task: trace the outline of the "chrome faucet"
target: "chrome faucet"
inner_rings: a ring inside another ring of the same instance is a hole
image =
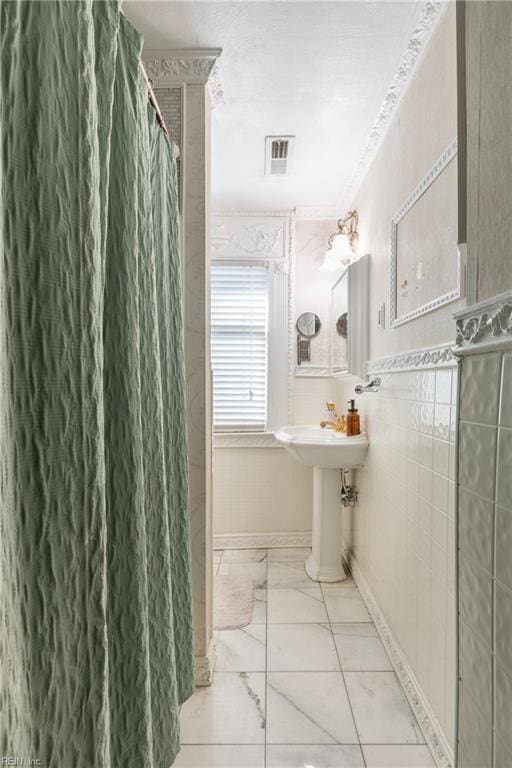
[[[329,421],[323,420],[320,422],[320,426],[323,430],[323,428],[332,429],[336,431],[336,432],[340,432],[344,433],[346,431],[345,418],[344,416],[337,416],[336,421]]]
[[[366,392],[377,392],[381,384],[381,378],[375,378],[368,384],[364,386],[360,384],[355,386],[355,390],[356,394],[362,394]]]

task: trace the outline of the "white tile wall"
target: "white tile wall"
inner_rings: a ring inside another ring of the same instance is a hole
[[[216,448],[214,452],[213,483],[213,512],[214,534],[264,533],[311,530],[312,473],[303,467],[281,448]]]
[[[345,405],[338,400],[339,390],[337,379],[329,377],[295,377],[293,385],[293,408],[292,423],[297,425],[304,424],[317,424],[325,418],[326,402],[330,400],[335,401],[337,406],[341,413],[346,411]]]
[[[512,653],[510,641],[512,633],[512,353],[492,352],[467,356],[462,363],[460,408],[458,538],[459,544],[459,643],[460,701],[458,731],[460,768],[483,765],[493,768],[508,768],[512,763]]]
[[[389,625],[416,675],[449,742],[454,744],[455,702],[455,441],[456,367],[383,374],[381,391],[355,398],[368,430],[370,445],[366,466],[356,474],[361,503],[344,521],[344,548],[352,552],[370,585]],[[353,385],[342,387],[342,399],[347,401],[353,390]]]
[[[311,531],[313,473],[311,469],[298,463],[282,448],[215,448],[214,453],[213,480],[213,520],[214,534],[263,533],[305,531]],[[307,424],[318,423],[324,416],[326,400],[335,400],[339,392],[337,380],[328,377],[294,378],[292,424]]]

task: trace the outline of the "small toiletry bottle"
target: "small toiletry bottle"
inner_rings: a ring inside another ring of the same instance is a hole
[[[337,418],[335,403],[331,401],[327,401],[326,404],[325,420],[335,422]]]
[[[360,434],[360,419],[358,411],[355,407],[355,400],[351,399],[349,402],[350,407],[349,408],[346,417],[346,432],[347,436],[355,436]]]

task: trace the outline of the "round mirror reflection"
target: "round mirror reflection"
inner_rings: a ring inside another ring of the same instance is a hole
[[[347,340],[347,312],[345,312],[339,316],[336,322],[336,330],[339,336]]]
[[[301,336],[308,338],[313,338],[319,333],[321,326],[320,318],[314,312],[304,312],[297,318],[296,327]]]

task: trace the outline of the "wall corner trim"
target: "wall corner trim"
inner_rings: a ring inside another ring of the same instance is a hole
[[[194,669],[195,683],[196,687],[210,686],[213,681],[213,676],[216,659],[216,652],[213,638],[210,642],[206,655],[202,656],[196,656],[194,662]]]
[[[400,646],[394,637],[362,571],[356,560],[352,558],[348,566],[389,656],[393,667],[405,692],[410,705],[417,719],[426,741],[438,768],[453,768],[454,762],[453,752],[440,725],[437,720],[425,695],[410,666]]]
[[[456,329],[456,343],[455,354],[461,356],[473,352],[481,352],[484,348],[489,350],[502,347],[503,345],[512,343],[512,290],[465,308],[455,313]]]

